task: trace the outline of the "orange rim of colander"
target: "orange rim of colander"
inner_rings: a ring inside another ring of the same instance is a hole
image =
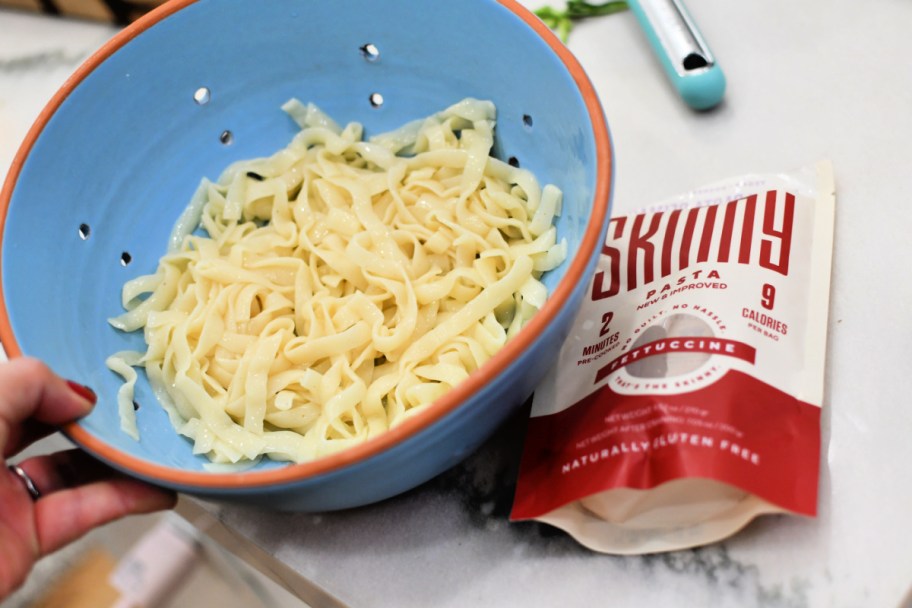
[[[148,462],[120,451],[99,439],[75,422],[67,424],[63,430],[83,448],[118,467],[150,480],[182,486],[214,489],[251,488],[287,484],[330,473],[376,456],[437,422],[455,410],[470,397],[499,376],[519,354],[525,351],[566,303],[573,289],[579,282],[591,257],[602,245],[602,229],[608,210],[613,162],[606,122],[596,93],[581,65],[545,24],[515,0],[496,0],[534,30],[549,46],[569,71],[583,98],[592,124],[596,150],[597,175],[591,216],[576,257],[572,260],[565,276],[538,314],[534,315],[525,328],[479,369],[441,398],[425,407],[423,411],[377,437],[334,454],[312,461],[269,470],[232,473],[214,473],[180,470]],[[196,2],[196,0],[172,0],[146,14],[114,36],[79,67],[67,80],[44,108],[27,134],[14,159],[0,194],[0,230],[4,226],[15,183],[30,152],[47,123],[66,98],[94,69],[131,40],[163,19]],[[10,358],[22,355],[12,331],[0,282],[0,340]]]

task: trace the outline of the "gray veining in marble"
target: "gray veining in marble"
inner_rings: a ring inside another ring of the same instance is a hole
[[[44,71],[45,72],[62,68],[73,70],[87,57],[93,49],[83,51],[71,52],[61,48],[57,49],[38,51],[38,52],[7,57],[0,57],[0,74],[13,74],[27,72],[31,73]]]

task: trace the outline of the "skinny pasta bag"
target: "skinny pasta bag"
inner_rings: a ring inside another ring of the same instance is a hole
[[[612,219],[592,287],[552,371],[535,392],[511,519],[535,519],[563,528],[586,547],[606,553],[639,554],[681,549],[716,541],[734,533],[764,512],[816,516],[826,332],[834,221],[834,187],[831,164],[823,162],[787,174],[743,176],[696,190],[636,214]]]

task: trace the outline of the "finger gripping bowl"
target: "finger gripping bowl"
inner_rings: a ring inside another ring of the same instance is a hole
[[[122,31],[75,73],[42,113],[19,151],[0,195],[2,238],[0,242],[0,338],[9,354],[40,357],[59,373],[94,387],[100,402],[91,415],[66,429],[70,437],[90,453],[133,476],[199,496],[291,510],[323,511],[367,504],[407,490],[450,467],[475,449],[532,391],[552,362],[588,289],[607,226],[613,169],[608,131],[594,90],[575,59],[535,17],[511,0],[384,0],[269,0],[174,0]],[[173,225],[202,177],[216,178],[231,161],[268,155],[285,146],[298,129],[279,107],[291,97],[314,102],[338,122],[360,121],[368,134],[385,131],[440,110],[465,97],[493,100],[498,109],[495,153],[533,171],[541,183],[554,183],[564,191],[563,212],[557,222],[559,236],[568,242],[568,260],[543,278],[551,297],[520,334],[462,384],[403,423],[375,439],[323,459],[297,465],[264,460],[248,471],[224,473],[204,471],[205,457],[192,455],[192,443],[174,431],[141,372],[137,388],[139,443],[120,431],[115,398],[121,380],[104,366],[105,357],[124,349],[144,350],[141,332],[123,335],[106,322],[121,312],[120,293],[125,280],[155,271]]]

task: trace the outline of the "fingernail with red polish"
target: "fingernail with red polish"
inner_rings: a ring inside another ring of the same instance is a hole
[[[67,383],[71,390],[94,405],[97,401],[97,397],[94,391],[89,387],[73,381],[67,380]]]

